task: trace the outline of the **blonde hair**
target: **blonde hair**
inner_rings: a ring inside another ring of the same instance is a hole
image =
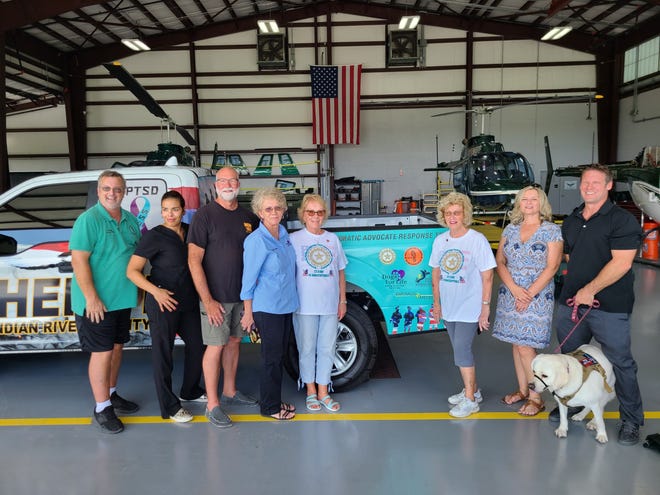
[[[456,192],[452,192],[441,198],[438,208],[437,216],[437,220],[442,226],[447,227],[444,217],[446,208],[452,205],[457,205],[462,207],[464,215],[463,220],[463,226],[468,227],[472,224],[473,216],[473,208],[469,197],[464,194]]]
[[[327,219],[327,205],[324,199],[320,195],[313,193],[315,194],[305,194],[298,209],[298,217],[301,223],[305,225],[304,217],[304,213],[309,203],[314,202],[321,204],[325,213],[324,213],[321,224]]]
[[[552,221],[552,209],[546,194],[545,193],[542,188],[536,185],[531,185],[523,188],[517,193],[514,202],[514,207],[508,214],[511,223],[515,225],[523,223],[524,215],[521,210],[521,201],[525,192],[532,190],[536,190],[539,198],[539,214],[541,221]]]
[[[287,210],[287,205],[286,198],[282,191],[277,188],[272,187],[268,188],[263,188],[256,191],[251,201],[251,206],[254,213],[257,214],[262,210],[263,202],[267,199],[275,199],[280,207],[285,211]]]

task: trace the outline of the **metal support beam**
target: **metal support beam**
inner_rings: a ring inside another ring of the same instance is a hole
[[[85,71],[75,67],[74,62],[69,63],[70,69],[66,75],[64,96],[67,125],[67,134],[69,150],[70,171],[87,170],[86,127],[86,84]]]
[[[471,30],[466,33],[466,56],[465,79],[465,90],[466,94],[465,107],[466,110],[472,110],[473,81],[474,59],[474,34]],[[471,124],[472,118],[471,114],[466,113],[465,118],[465,131],[464,136],[469,139],[472,135],[472,126]]]
[[[598,101],[597,120],[598,144],[598,162],[605,164],[617,162],[618,146],[618,130],[620,98],[618,90],[622,77],[622,66],[623,54],[616,54],[614,49],[611,45],[596,53],[596,83],[597,91],[606,97]]]
[[[570,3],[570,0],[552,0],[548,13],[547,17],[549,18],[553,16],[560,11]]]
[[[38,21],[50,18],[83,7],[104,3],[108,0],[59,0],[55,1],[51,0],[23,0],[21,1],[16,1],[0,3],[0,32],[11,31],[20,27],[32,24]]]
[[[4,192],[10,188],[7,140],[6,112],[3,111],[0,117],[0,193]],[[5,52],[5,33],[0,33],[0,108],[6,108],[6,103]]]
[[[194,43],[190,43],[189,46],[190,70],[191,84],[191,92],[193,120],[193,133],[195,142],[197,143],[194,151],[195,159],[197,166],[201,166],[201,145],[199,127],[199,111],[198,107],[199,103],[197,87],[196,55]]]

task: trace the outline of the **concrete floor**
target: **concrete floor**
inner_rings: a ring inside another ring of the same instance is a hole
[[[226,431],[213,428],[203,417],[204,404],[189,403],[196,421],[182,425],[160,420],[152,379],[148,351],[126,352],[119,392],[143,406],[136,417],[125,417],[126,431],[116,436],[103,435],[89,425],[93,405],[86,375],[87,357],[79,353],[3,356],[0,366],[0,494],[100,494],[194,494],[212,491],[224,495],[264,492],[275,494],[506,494],[515,493],[554,494],[572,492],[643,495],[660,493],[660,454],[640,446],[624,447],[616,444],[616,400],[608,404],[606,422],[610,443],[600,446],[582,424],[570,424],[568,439],[557,440],[545,413],[533,419],[523,419],[511,408],[499,403],[500,396],[515,389],[509,346],[484,334],[476,340],[478,376],[485,398],[480,413],[465,421],[449,418],[446,397],[461,388],[458,373],[452,364],[450,345],[444,333],[390,339],[390,344],[402,378],[373,380],[349,392],[334,395],[343,405],[341,414],[308,413],[304,408],[304,393],[296,391],[293,381],[286,378],[283,399],[295,402],[300,414],[293,423],[279,423],[262,418],[254,408],[230,409],[236,425]],[[660,269],[640,264],[635,266],[637,303],[633,317],[634,345],[647,418],[641,437],[660,431],[660,297]],[[237,380],[242,391],[258,395],[258,346],[244,345]]]

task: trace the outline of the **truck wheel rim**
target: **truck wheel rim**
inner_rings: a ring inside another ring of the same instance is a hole
[[[358,343],[354,333],[348,326],[340,322],[338,325],[338,330],[333,361],[332,376],[337,376],[342,374],[349,370],[356,360],[358,352]]]

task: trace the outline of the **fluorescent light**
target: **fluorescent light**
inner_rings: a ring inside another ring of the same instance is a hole
[[[142,41],[138,39],[122,39],[121,42],[130,49],[134,51],[149,51],[150,47]]]
[[[415,15],[413,16],[402,16],[398,26],[402,30],[411,30],[416,28],[420,20],[420,15]]]
[[[567,34],[572,30],[572,26],[558,26],[549,30],[541,39],[543,41],[553,40],[557,40],[561,38]]]
[[[259,29],[261,33],[279,33],[279,28],[275,20],[258,20],[257,22]]]

